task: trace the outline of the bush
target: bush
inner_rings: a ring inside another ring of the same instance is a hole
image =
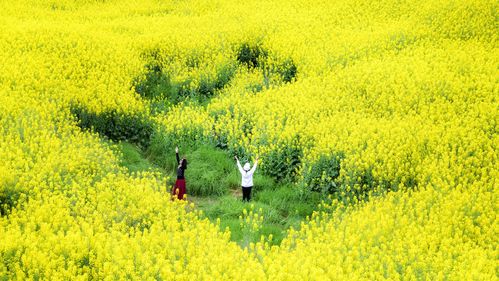
[[[136,78],[132,83],[136,92],[142,97],[154,101],[166,100],[167,96],[169,100],[174,101],[178,100],[179,85],[173,81],[169,75],[163,71],[163,63],[164,59],[161,54],[160,50],[156,49],[145,51],[142,57],[149,62],[145,65],[146,72],[144,78]]]
[[[323,156],[316,162],[304,172],[304,177],[303,182],[306,187],[312,191],[320,192],[324,194],[332,194],[338,191],[341,184],[338,180],[340,173],[341,165],[341,161],[344,157],[344,153],[334,153],[328,156]]]
[[[221,90],[228,84],[235,74],[237,67],[234,63],[221,66],[217,71],[215,76],[204,73],[199,77],[192,77],[182,81],[177,81],[166,72],[159,61],[156,55],[149,58],[150,62],[146,66],[146,73],[144,79],[138,78],[134,80],[133,85],[137,93],[142,97],[151,101],[152,108],[152,112],[155,113],[167,110],[169,106],[188,100],[201,103],[207,101],[213,97],[217,91]],[[200,80],[196,87],[192,87],[193,83],[190,82],[195,79]]]
[[[303,156],[303,151],[300,145],[299,145],[294,141],[290,144],[284,144],[279,148],[270,152],[264,156],[264,160],[262,165],[262,169],[265,173],[273,178],[278,181],[295,182],[302,163],[301,160]]]
[[[216,77],[212,77],[208,75],[201,76],[199,85],[197,89],[193,89],[191,95],[195,99],[201,102],[205,102],[213,97],[217,91],[222,89],[228,84],[235,74],[236,70],[236,65],[228,64],[218,69],[217,72]]]
[[[98,133],[102,136],[114,141],[126,141],[135,144],[142,149],[145,149],[149,146],[151,137],[153,130],[152,122],[147,117],[140,114],[134,114],[118,113],[115,109],[98,114],[90,111],[83,107],[79,106],[71,106],[71,113],[75,116],[78,126],[82,129],[87,130],[91,130]]]
[[[301,187],[311,191],[320,192],[324,195],[333,195],[333,197],[347,204],[369,199],[370,196],[380,196],[390,191],[398,191],[401,185],[406,187],[413,188],[418,184],[414,177],[409,177],[405,179],[379,179],[375,178],[371,168],[359,170],[355,169],[344,171],[345,177],[340,180],[339,178],[341,167],[341,162],[344,157],[344,153],[340,152],[327,156],[323,156],[304,171],[304,175]]]
[[[156,65],[150,65],[146,66],[147,71],[144,80],[137,79],[134,82],[135,91],[143,98],[151,99],[156,98],[163,99],[167,97],[174,98],[178,92],[177,86],[172,82],[170,77],[164,73],[162,71],[160,67]]]
[[[267,57],[267,51],[263,49],[260,45],[251,45],[248,43],[243,43],[239,48],[237,52],[237,59],[240,63],[244,64],[249,68],[255,68],[259,67],[262,59]]]
[[[283,82],[288,83],[292,82],[295,78],[297,73],[297,68],[292,59],[287,59],[280,65],[279,69],[279,73],[282,78]]]
[[[136,79],[133,83],[136,92],[142,97],[151,101],[151,111],[154,113],[165,111],[172,105],[177,104],[186,99],[186,91],[183,89],[189,84],[188,81],[180,82],[175,81],[158,66],[151,66],[150,64],[145,67],[147,71],[144,79]]]
[[[1,186],[0,195],[0,217],[7,216],[10,212],[13,207],[15,207],[20,197],[20,191],[16,190],[13,185],[11,185],[6,183],[2,188]]]

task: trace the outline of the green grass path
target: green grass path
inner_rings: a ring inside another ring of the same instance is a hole
[[[300,191],[298,187],[289,184],[277,183],[270,178],[256,171],[255,176],[251,202],[247,203],[241,201],[240,175],[234,161],[225,151],[204,146],[182,154],[187,158],[189,163],[186,174],[188,201],[195,203],[196,207],[203,211],[204,215],[214,223],[219,217],[221,230],[230,229],[231,233],[231,239],[244,247],[250,242],[255,242],[260,240],[261,235],[272,236],[271,244],[279,244],[285,236],[288,228],[292,227],[298,229],[302,220],[311,215],[321,199],[318,193]],[[128,168],[130,172],[153,170],[160,172],[169,178],[168,186],[172,186],[175,178],[175,155],[172,148],[171,158],[164,161],[160,164],[155,163],[154,157],[149,156],[132,144],[124,142],[117,145],[122,154],[121,165]],[[256,231],[248,231],[247,228],[241,227],[241,215],[244,219],[244,208],[248,211],[252,208],[256,211],[260,211],[264,218],[260,229]]]

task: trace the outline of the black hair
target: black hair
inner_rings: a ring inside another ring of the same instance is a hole
[[[180,165],[179,166],[183,168],[181,169],[185,169],[183,170],[187,169],[187,163],[188,165],[187,160],[188,159],[182,158],[180,162]]]

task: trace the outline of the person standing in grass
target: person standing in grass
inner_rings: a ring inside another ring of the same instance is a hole
[[[234,157],[237,163],[237,165],[242,176],[242,182],[241,182],[243,197],[242,201],[250,201],[251,197],[251,192],[253,185],[253,175],[257,167],[258,160],[258,156],[257,156],[253,166],[252,169],[249,162],[245,163],[244,167],[242,167],[237,156]]]
[[[177,146],[175,149],[177,164],[178,164],[177,171],[177,178],[174,187],[172,191],[172,198],[175,198],[175,195],[179,200],[183,200],[186,192],[186,185],[184,173],[187,168],[187,160],[184,158],[180,159],[179,156],[179,151]]]

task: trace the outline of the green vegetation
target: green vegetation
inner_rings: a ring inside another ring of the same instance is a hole
[[[219,218],[221,230],[229,228],[231,232],[231,239],[244,247],[250,242],[259,241],[262,234],[267,237],[272,234],[271,244],[279,244],[285,236],[286,230],[290,227],[299,228],[302,220],[311,214],[320,202],[322,194],[309,191],[293,185],[275,181],[271,177],[264,175],[261,169],[256,170],[251,203],[241,201],[240,176],[232,156],[226,151],[205,145],[197,146],[193,145],[180,152],[181,157],[185,156],[188,160],[189,164],[186,172],[188,199],[204,212],[205,216],[215,223]],[[158,170],[170,177],[169,186],[173,185],[176,176],[175,171],[175,159],[174,146],[165,149],[159,153],[165,158],[157,162],[158,157],[148,157],[150,150],[146,153],[133,144],[123,142],[117,145],[121,153],[121,164],[131,172],[145,171],[151,169]],[[254,210],[262,210],[263,220],[262,227],[256,231],[249,231],[240,224],[244,209],[248,210],[253,206]]]
[[[344,157],[344,153],[337,153],[327,157],[323,155],[317,162],[307,169],[304,174],[304,183],[310,190],[315,191],[321,192],[325,194],[329,194],[337,192],[340,187],[341,183],[337,180],[340,174],[341,165],[341,161]]]
[[[118,144],[118,148],[122,154],[121,160],[119,164],[125,167],[131,172],[138,172],[150,170],[154,166],[151,162],[144,158],[142,152],[135,146],[130,143],[126,142],[122,142]]]
[[[226,194],[229,189],[236,189],[239,185],[239,177],[238,172],[235,168],[234,161],[231,161],[231,157],[225,152],[221,150],[217,150],[207,146],[202,146],[186,156],[189,164],[186,173],[186,177],[188,180],[189,190],[189,194],[198,196],[205,196],[214,195],[218,196]]]
[[[288,185],[260,186],[255,182],[255,188],[252,193],[252,201],[249,203],[242,202],[239,188],[231,190],[231,194],[220,197],[190,197],[211,221],[216,221],[219,217],[221,229],[229,228],[231,232],[231,239],[237,242],[242,246],[247,246],[245,241],[254,242],[260,239],[261,235],[267,236],[272,235],[272,244],[279,244],[285,236],[286,230],[290,227],[299,228],[301,221],[311,214],[320,202],[321,198],[319,193],[308,192],[306,196],[296,187]],[[239,217],[243,215],[243,209],[249,210],[253,204],[255,210],[262,209],[263,221],[262,228],[255,232],[246,233],[240,225],[241,221]],[[255,175],[255,181],[262,176]]]
[[[260,44],[255,45],[251,45],[248,43],[243,43],[237,51],[237,59],[240,63],[245,65],[249,68],[255,68],[260,66],[262,60],[266,59],[268,55],[268,51],[262,48]]]
[[[3,183],[4,186],[0,186],[0,216],[4,216],[8,215],[13,207],[15,207],[20,196],[20,192],[16,190],[15,190],[13,185],[9,183]]]
[[[121,113],[114,109],[100,113],[93,112],[82,106],[77,105],[73,105],[70,110],[76,121],[79,127],[84,130],[91,130],[100,134],[101,136],[114,141],[124,141],[132,143],[143,149],[148,148],[153,130],[153,126],[149,119],[139,113],[135,114]]]
[[[145,99],[149,100],[152,114],[157,114],[166,111],[173,105],[183,102],[190,102],[200,104],[205,104],[231,81],[237,70],[237,66],[235,62],[220,66],[216,69],[215,73],[211,73],[201,70],[194,76],[180,80],[173,75],[169,65],[165,61],[158,50],[153,50],[143,56],[147,63],[145,66],[145,73],[144,77],[138,77],[131,83],[137,93]],[[186,68],[195,69],[199,70],[198,59],[193,58],[186,62]],[[191,82],[197,81],[196,84]]]

